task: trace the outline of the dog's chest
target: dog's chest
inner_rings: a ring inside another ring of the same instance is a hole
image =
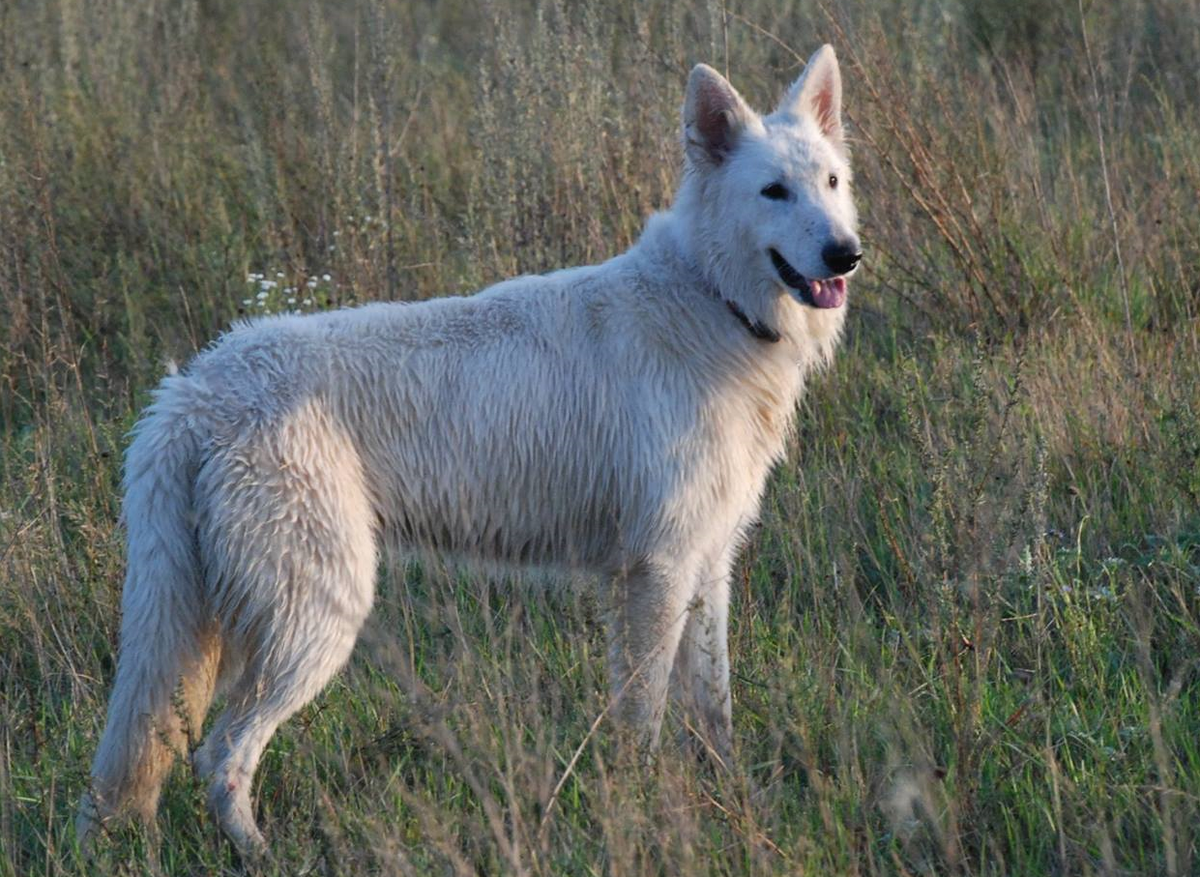
[[[793,419],[794,399],[761,395],[752,395],[740,400],[740,404],[731,407],[728,417],[723,420],[722,427],[726,440],[741,449],[742,462],[750,475],[769,469],[782,457]]]
[[[800,391],[799,380],[771,380],[763,375],[753,375],[750,381],[745,376],[729,388],[707,400],[700,418],[701,445],[705,448],[696,461],[705,471],[696,473],[697,480],[708,482],[708,492],[717,502],[740,504],[756,502],[766,478],[774,464],[782,457],[793,420],[794,407]]]

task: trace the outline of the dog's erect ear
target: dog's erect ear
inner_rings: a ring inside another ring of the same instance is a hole
[[[697,64],[689,76],[683,112],[683,134],[685,153],[692,164],[699,167],[720,165],[735,147],[739,135],[754,116],[753,112],[727,80],[706,64]]]
[[[838,62],[832,46],[826,44],[816,51],[809,60],[803,73],[783,98],[777,112],[798,117],[807,115],[815,119],[824,135],[839,145],[843,144],[843,130],[841,122],[841,82]]]

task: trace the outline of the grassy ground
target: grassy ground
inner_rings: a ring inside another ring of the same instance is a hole
[[[395,564],[382,571],[379,606],[347,672],[272,741],[255,794],[281,873],[778,874],[1200,874],[1200,174],[1200,5],[1194,0],[1003,4],[1000,0],[694,3],[682,2],[313,3],[19,0],[0,10],[0,875],[145,872],[145,837],[118,830],[85,868],[73,848],[72,809],[84,785],[112,674],[123,566],[117,487],[124,436],[169,358],[185,359],[241,314],[463,292],[515,273],[599,260],[630,245],[649,211],[666,204],[679,166],[676,119],[687,69],[701,59],[726,69],[752,102],[769,107],[819,41],[834,41],[842,58],[868,259],[853,288],[847,341],[798,411],[798,441],[771,485],[761,526],[738,567],[732,637],[739,760],[732,775],[717,775],[669,744],[653,770],[642,770],[604,727],[588,733],[606,698],[600,608],[591,594],[484,581],[444,569]],[[168,783],[161,812],[163,871],[185,875],[237,871],[237,861],[203,810],[201,789],[181,765]]]

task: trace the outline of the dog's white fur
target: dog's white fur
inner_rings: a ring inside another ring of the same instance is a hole
[[[831,239],[854,240],[855,215],[847,185],[830,188],[829,174],[850,178],[840,123],[840,80],[834,52],[821,48],[773,115],[758,117],[718,73],[700,64],[691,72],[684,111],[685,174],[672,210],[653,216],[635,248],[601,265],[511,280],[471,297],[260,319],[239,326],[162,384],[135,431],[124,473],[128,560],[117,680],[78,825],[81,837],[122,809],[152,820],[164,771],[203,719],[218,686],[229,700],[194,757],[220,825],[246,854],[264,845],[252,815],[249,788],[261,754],[279,724],[315,696],[346,661],[371,604],[380,546],[422,546],[487,559],[576,567],[608,576],[612,583],[611,662],[617,715],[655,745],[671,678],[717,754],[730,754],[731,728],[727,623],[730,568],[746,527],[755,518],[767,475],[781,455],[807,373],[829,359],[841,332],[845,309],[804,305],[784,286],[767,253],[773,247],[807,278],[830,277],[820,251]],[[787,200],[760,194],[773,181],[787,185]],[[777,344],[751,333],[750,323],[777,331]]]

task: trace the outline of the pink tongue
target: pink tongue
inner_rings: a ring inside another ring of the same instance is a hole
[[[829,280],[818,281],[814,280],[809,280],[810,293],[814,305],[820,308],[838,308],[844,304],[846,296],[846,282],[844,278],[839,277]]]

